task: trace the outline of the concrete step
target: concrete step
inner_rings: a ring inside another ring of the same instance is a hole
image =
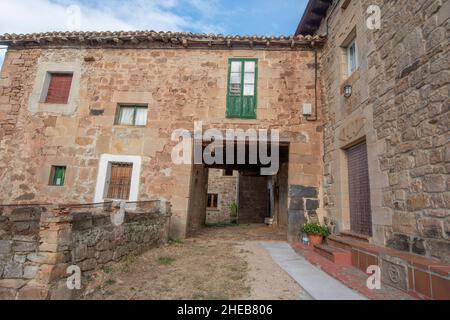
[[[350,266],[352,265],[351,256],[351,252],[345,250],[340,248],[329,245],[323,244],[322,245],[318,245],[314,246],[314,251],[324,257],[336,264],[341,265]]]
[[[353,240],[360,241],[364,242],[369,243],[371,237],[366,235],[358,234],[354,232],[350,231],[341,231],[340,234],[340,236]]]

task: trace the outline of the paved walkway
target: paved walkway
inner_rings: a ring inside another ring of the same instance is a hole
[[[271,243],[265,242],[260,245],[266,249],[277,264],[286,272],[315,300],[366,300],[366,298],[360,294],[352,290],[311,264],[300,255],[295,252],[287,243]]]

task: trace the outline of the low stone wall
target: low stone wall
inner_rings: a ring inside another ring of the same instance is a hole
[[[16,293],[18,289],[26,284],[31,279],[35,277],[40,265],[29,259],[37,250],[39,246],[39,230],[41,214],[46,211],[46,207],[21,207],[9,206],[0,208],[0,300],[10,297]]]
[[[170,206],[167,202],[153,201],[142,203],[130,203],[122,206],[109,203],[98,205],[58,207],[2,207],[0,213],[0,299],[70,299],[83,291],[83,282],[80,290],[70,290],[67,286],[68,268],[71,266],[78,267],[81,272],[82,282],[93,272],[102,268],[107,264],[116,262],[129,255],[136,255],[167,241],[171,214]]]

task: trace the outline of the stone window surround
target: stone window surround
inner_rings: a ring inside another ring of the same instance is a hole
[[[101,203],[105,201],[106,185],[109,169],[110,162],[111,163],[117,162],[122,163],[129,163],[133,165],[132,176],[130,190],[130,195],[128,201],[133,202],[139,201],[138,200],[140,181],[140,177],[142,162],[142,158],[139,156],[115,155],[106,154],[102,154],[99,161],[99,166],[94,199],[94,203]]]
[[[347,36],[340,46],[341,52],[341,72],[342,78],[341,76],[342,81],[349,79],[359,68],[358,46],[357,39],[356,27],[354,27]],[[356,57],[356,69],[350,74],[349,57],[349,47],[354,43],[355,45]]]
[[[34,84],[32,93],[29,99],[29,104],[28,108],[31,113],[34,114],[41,112],[51,113],[68,116],[74,114],[78,107],[78,99],[80,86],[81,72],[81,61],[75,61],[73,62],[47,62],[39,63]],[[55,104],[45,103],[46,96],[50,80],[50,75],[53,73],[70,73],[73,75],[68,102],[67,104]]]

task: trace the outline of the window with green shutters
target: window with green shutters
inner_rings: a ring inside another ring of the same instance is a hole
[[[62,166],[52,166],[50,181],[50,185],[55,186],[64,186],[65,181],[66,167]]]
[[[257,78],[258,70],[257,59],[230,59],[228,66],[228,82],[227,105],[227,118],[256,119],[257,95]]]

